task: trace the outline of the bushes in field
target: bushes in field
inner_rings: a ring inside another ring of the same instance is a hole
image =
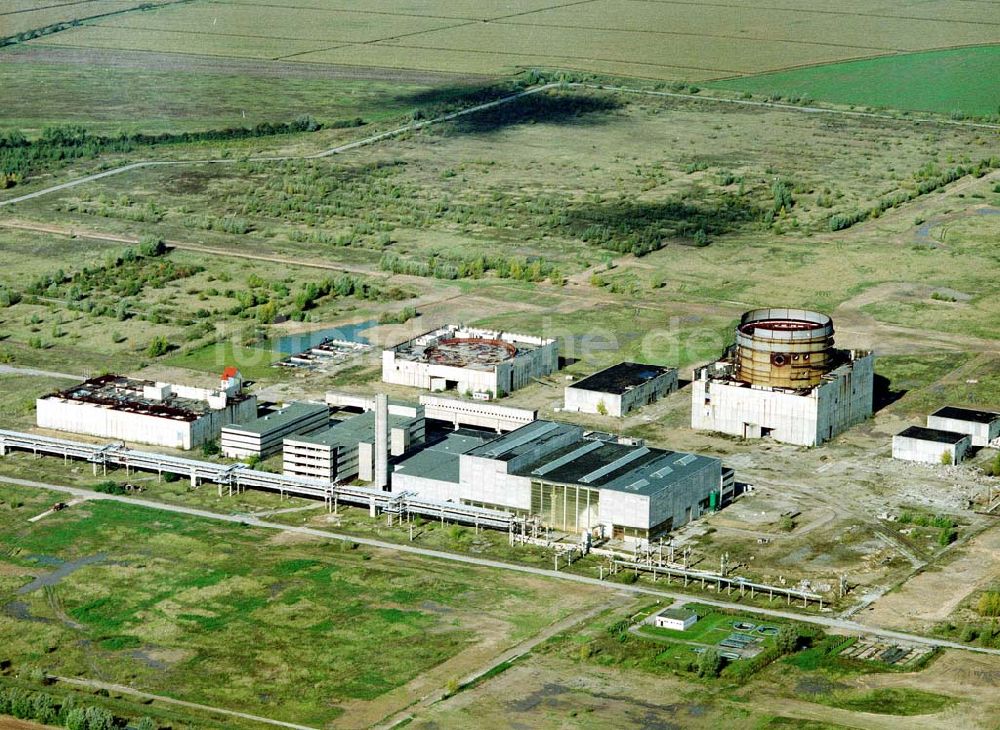
[[[524,257],[515,257],[482,255],[469,257],[445,252],[431,253],[426,262],[410,260],[391,253],[384,253],[379,262],[379,269],[393,273],[444,279],[471,278],[479,278],[491,271],[499,278],[536,282],[549,278],[555,280],[560,274],[554,265],[539,258],[529,260]]]
[[[116,495],[122,495],[126,493],[125,488],[117,482],[108,480],[94,485],[93,487],[94,491],[107,494]]]
[[[1000,167],[1000,157],[983,158],[975,165],[960,165],[943,172],[930,162],[918,170],[914,175],[914,183],[912,188],[899,191],[880,199],[874,206],[858,210],[833,214],[828,219],[828,225],[831,231],[844,230],[862,221],[878,217],[886,211],[939,189],[969,174],[981,177],[991,170]]]
[[[988,617],[1000,617],[1000,591],[986,591],[980,595],[976,605],[976,610],[980,615]]]
[[[391,312],[387,311],[381,313],[378,319],[378,324],[403,324],[417,316],[416,308],[412,307],[405,307],[397,312]]]
[[[179,265],[163,257],[167,250],[162,241],[154,238],[143,238],[137,248],[129,247],[116,254],[110,254],[102,265],[85,268],[68,275],[62,268],[43,275],[28,283],[25,293],[34,296],[68,300],[71,308],[99,315],[112,316],[120,320],[128,317],[128,309],[123,299],[137,296],[146,288],[162,288],[168,283],[192,276],[204,270],[201,266]]]
[[[263,122],[253,127],[235,127],[197,132],[166,133],[160,134],[124,133],[114,136],[96,135],[79,125],[46,126],[38,138],[29,140],[20,130],[11,130],[0,134],[0,172],[6,188],[16,184],[42,167],[67,160],[98,157],[110,153],[129,153],[140,147],[205,142],[215,142],[317,131],[323,126],[309,115],[303,115],[291,121],[279,123]],[[359,118],[334,123],[335,127],[355,126],[363,122]]]

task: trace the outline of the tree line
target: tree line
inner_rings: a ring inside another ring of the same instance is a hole
[[[148,716],[130,723],[124,718],[119,718],[106,709],[98,706],[78,706],[73,696],[58,699],[47,693],[14,687],[0,690],[0,715],[8,715],[20,719],[67,728],[69,730],[114,730],[127,727],[137,730],[156,730],[158,724]]]
[[[262,122],[251,127],[229,127],[211,130],[153,134],[138,132],[124,132],[114,135],[94,134],[81,125],[61,125],[45,127],[38,138],[30,139],[22,131],[15,129],[0,132],[0,188],[9,188],[21,182],[40,167],[62,161],[83,158],[95,158],[103,154],[131,152],[138,147],[234,140],[317,131],[325,127],[310,115],[302,115],[288,122]],[[364,119],[357,117],[349,120],[339,120],[327,125],[333,129],[365,125]]]

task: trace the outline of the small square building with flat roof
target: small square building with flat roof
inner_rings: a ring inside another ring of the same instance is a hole
[[[677,389],[678,385],[677,370],[673,368],[627,362],[622,362],[593,374],[565,388],[564,401],[564,410],[621,417],[636,409],[649,404]]]
[[[967,434],[971,437],[972,446],[982,447],[998,443],[1000,439],[1000,413],[989,411],[950,406],[944,406],[927,417],[927,427],[932,428]]]
[[[892,448],[892,457],[898,459],[933,464],[958,464],[964,459],[966,452],[971,446],[971,437],[966,434],[918,426],[911,426],[893,437]]]
[[[694,611],[682,608],[668,608],[656,614],[653,618],[653,623],[655,627],[681,631],[687,630],[692,627],[697,621],[699,617]]]

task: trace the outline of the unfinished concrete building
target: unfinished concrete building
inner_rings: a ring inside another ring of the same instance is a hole
[[[564,393],[564,410],[569,411],[621,417],[643,406],[648,405],[676,390],[678,386],[677,370],[673,368],[627,362],[622,362],[593,374],[566,387]]]
[[[746,438],[770,437],[786,443],[807,446],[818,445],[871,416],[873,407],[874,359],[871,352],[835,349],[833,321],[824,314],[796,309],[758,309],[745,313],[736,329],[736,341],[718,362],[696,369],[692,390],[692,428],[716,431]]]
[[[969,435],[973,446],[982,447],[998,443],[1000,439],[1000,413],[952,406],[944,406],[927,417],[927,426],[931,428]]]
[[[589,433],[577,425],[541,420],[486,442],[479,435],[457,432],[443,442],[400,462],[393,473],[392,492],[409,491],[430,498],[536,516],[550,529],[643,544],[731,500],[734,495],[733,473],[716,458],[652,448],[637,442],[605,434]]]
[[[448,422],[456,429],[463,427],[486,428],[500,432],[513,430],[528,424],[537,419],[537,410],[510,407],[487,402],[429,395],[421,395],[418,400],[419,404],[424,407],[426,419]],[[326,403],[333,408],[358,408],[365,411],[373,410],[375,406],[375,396],[371,396],[332,391],[326,394]]]
[[[329,408],[323,404],[300,402],[295,402],[244,423],[225,426],[221,432],[221,451],[224,457],[242,459],[254,456],[264,458],[282,450],[282,442],[285,437],[294,434],[306,434],[325,428],[329,423]]]
[[[36,400],[36,422],[39,427],[112,439],[184,449],[190,449],[219,438],[223,426],[255,419],[257,412],[256,396],[241,393],[242,381],[236,368],[226,368],[217,390],[130,378],[117,375],[106,375],[87,380],[71,388],[44,396]]]
[[[455,391],[485,400],[506,395],[528,384],[534,379],[546,376],[558,370],[558,342],[553,339],[451,325],[426,333],[383,351],[382,382],[409,386],[435,391]]]
[[[315,478],[336,482],[355,478],[369,482],[376,481],[378,432],[381,421],[377,409],[341,421],[327,429],[307,435],[286,436],[283,443],[283,474]],[[422,407],[388,403],[385,416],[387,422],[386,445],[391,456],[401,456],[417,445],[423,443],[425,434],[425,421]]]
[[[892,444],[892,456],[896,459],[935,464],[959,464],[964,458],[967,451],[973,444],[970,435],[944,430],[915,426],[911,426],[893,437]]]

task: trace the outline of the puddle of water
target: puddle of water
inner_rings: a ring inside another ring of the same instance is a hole
[[[56,569],[37,578],[16,591],[16,595],[24,595],[44,587],[57,585],[64,578],[76,571],[88,565],[103,562],[107,556],[102,553],[67,562],[61,562]]]
[[[287,354],[297,354],[317,345],[328,339],[336,339],[352,342],[368,344],[367,338],[361,333],[377,324],[376,320],[369,320],[362,323],[348,324],[278,337],[264,343],[260,346],[276,352]]]
[[[17,620],[37,622],[40,623],[55,623],[50,619],[33,615],[27,603],[20,601],[13,601],[3,605],[3,612],[8,616]]]

